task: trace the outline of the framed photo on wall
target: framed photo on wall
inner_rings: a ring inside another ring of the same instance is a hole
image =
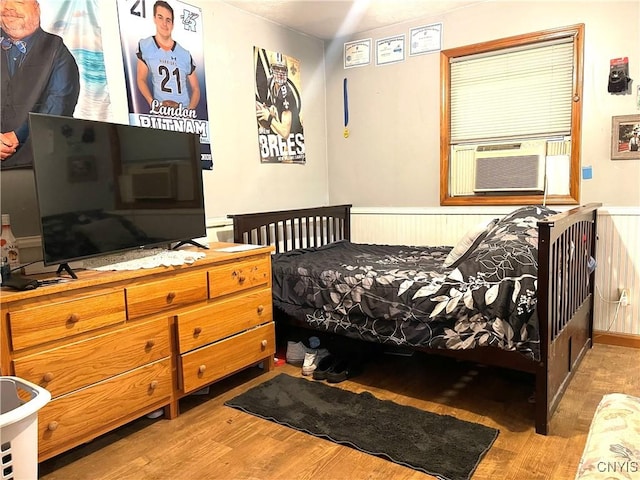
[[[627,159],[636,160],[640,160],[640,114],[634,114],[636,115],[612,116],[611,153],[611,160],[623,160]]]

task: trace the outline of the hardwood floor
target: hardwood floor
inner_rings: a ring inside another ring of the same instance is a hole
[[[40,478],[44,480],[105,479],[223,479],[429,479],[433,477],[383,459],[263,420],[223,405],[225,401],[279,373],[300,376],[300,369],[287,364],[265,374],[255,367],[213,385],[207,395],[192,395],[181,400],[181,415],[173,420],[142,418],[87,444],[40,464]],[[640,349],[597,344],[586,355],[553,418],[549,437],[535,434],[533,427],[533,408],[528,399],[532,393],[532,380],[528,375],[431,356],[416,354],[411,357],[378,354],[369,359],[362,374],[337,386],[356,392],[367,390],[378,397],[498,428],[499,436],[474,473],[473,480],[490,479],[573,479],[595,408],[604,394],[616,391],[640,396]]]

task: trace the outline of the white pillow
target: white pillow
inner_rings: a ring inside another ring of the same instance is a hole
[[[462,260],[475,249],[488,233],[490,229],[494,227],[498,219],[493,219],[488,224],[483,222],[475,226],[465,233],[465,234],[449,253],[442,265],[446,268],[453,267]]]

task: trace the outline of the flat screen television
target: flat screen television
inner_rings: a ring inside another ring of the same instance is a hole
[[[206,237],[206,226],[202,179],[200,141],[197,134],[163,130],[66,117],[31,113],[29,117],[37,201],[39,211],[44,265],[59,265],[58,274],[64,269],[75,276],[68,266],[69,262],[123,251],[163,245],[169,248],[188,242],[198,245],[193,239]]]

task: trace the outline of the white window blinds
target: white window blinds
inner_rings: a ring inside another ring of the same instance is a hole
[[[502,139],[569,135],[571,131],[571,115],[573,90],[573,36],[567,38],[484,54],[473,55],[452,59],[450,75],[451,82],[450,99],[450,126],[451,144]]]

